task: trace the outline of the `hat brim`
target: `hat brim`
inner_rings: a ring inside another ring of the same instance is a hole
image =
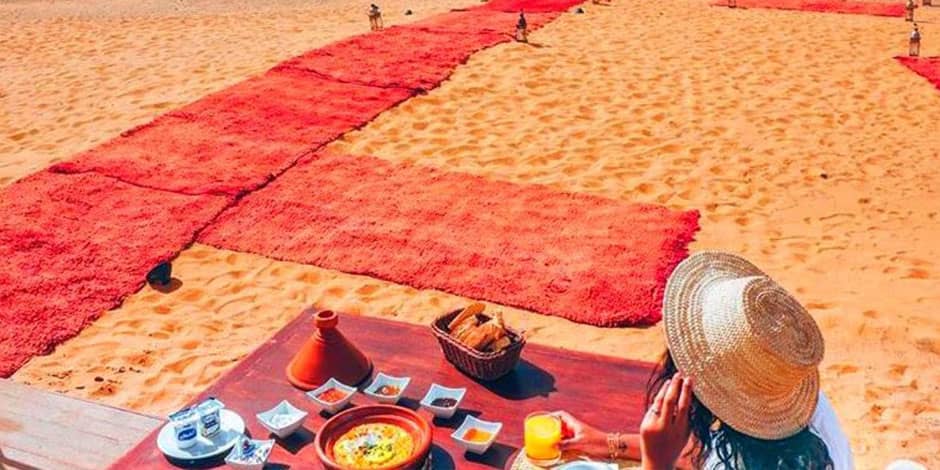
[[[815,410],[818,398],[819,382],[818,369],[785,394],[778,396],[753,397],[740,387],[734,371],[720,370],[708,358],[712,355],[703,326],[703,287],[714,281],[754,276],[766,277],[765,273],[743,258],[721,252],[701,252],[691,256],[678,265],[667,282],[663,305],[663,320],[668,348],[678,370],[692,378],[694,394],[720,421],[738,431],[752,437],[770,440],[782,439],[794,435],[807,426]]]

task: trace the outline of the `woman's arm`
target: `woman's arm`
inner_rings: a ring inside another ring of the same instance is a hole
[[[692,395],[691,380],[677,374],[663,385],[644,417],[640,434],[623,433],[607,433],[577,419],[565,411],[555,413],[562,421],[564,438],[561,444],[562,450],[579,452],[592,457],[606,459],[616,458],[642,461],[643,469],[654,470],[681,468],[691,468],[690,463],[686,457],[692,448],[688,418]]]
[[[604,459],[612,458],[614,453],[618,453],[618,458],[634,460],[641,460],[639,434],[621,433],[606,433],[595,427],[581,421],[566,412],[557,412],[556,414],[563,422],[565,438],[561,444],[562,451],[574,451],[585,454],[586,456]]]

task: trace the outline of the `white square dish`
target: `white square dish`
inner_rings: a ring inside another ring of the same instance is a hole
[[[483,454],[489,449],[498,436],[503,426],[502,423],[481,420],[471,415],[467,415],[464,421],[459,428],[450,435],[459,445],[469,452],[477,454]],[[491,434],[488,440],[479,442],[467,440],[466,435],[472,428],[481,431]]]
[[[352,399],[357,389],[357,388],[344,384],[333,378],[332,378],[316,389],[306,393],[306,396],[315,403],[324,411],[330,414],[334,414],[346,407]],[[344,393],[345,397],[340,400],[329,402],[323,400],[317,397],[330,389],[336,389]]]
[[[279,404],[272,408],[256,415],[259,422],[267,429],[278,437],[283,439],[297,431],[303,423],[308,413],[293,406],[287,400],[283,400]]]
[[[274,440],[254,440],[247,437],[242,437],[235,445],[225,459],[225,463],[231,467],[240,470],[261,470],[267,461],[275,442]]]
[[[435,383],[430,388],[420,403],[422,407],[433,413],[437,417],[445,419],[451,418],[457,411],[466,393],[466,388],[450,388],[441,386]],[[445,399],[448,398],[453,399],[457,402],[451,407],[446,407],[436,406],[431,403],[438,399]]]
[[[409,377],[393,377],[380,372],[376,377],[370,386],[365,389],[364,393],[381,403],[388,404],[396,404],[400,399],[411,380]],[[378,393],[379,389],[386,386],[396,387],[398,390],[397,394],[391,395]]]

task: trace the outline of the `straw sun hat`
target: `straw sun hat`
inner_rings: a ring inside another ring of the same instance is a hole
[[[735,255],[715,252],[702,252],[691,256],[677,266],[667,283],[663,307],[664,326],[669,350],[679,371],[692,378],[695,396],[723,423],[749,436],[764,439],[782,439],[795,434],[809,424],[817,403],[819,383],[818,365],[824,354],[823,338],[815,322],[799,302],[751,263]]]

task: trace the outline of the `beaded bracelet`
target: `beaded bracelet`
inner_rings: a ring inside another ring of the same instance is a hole
[[[612,460],[617,460],[626,453],[628,446],[626,442],[621,437],[620,433],[607,434],[607,440],[609,455]]]

